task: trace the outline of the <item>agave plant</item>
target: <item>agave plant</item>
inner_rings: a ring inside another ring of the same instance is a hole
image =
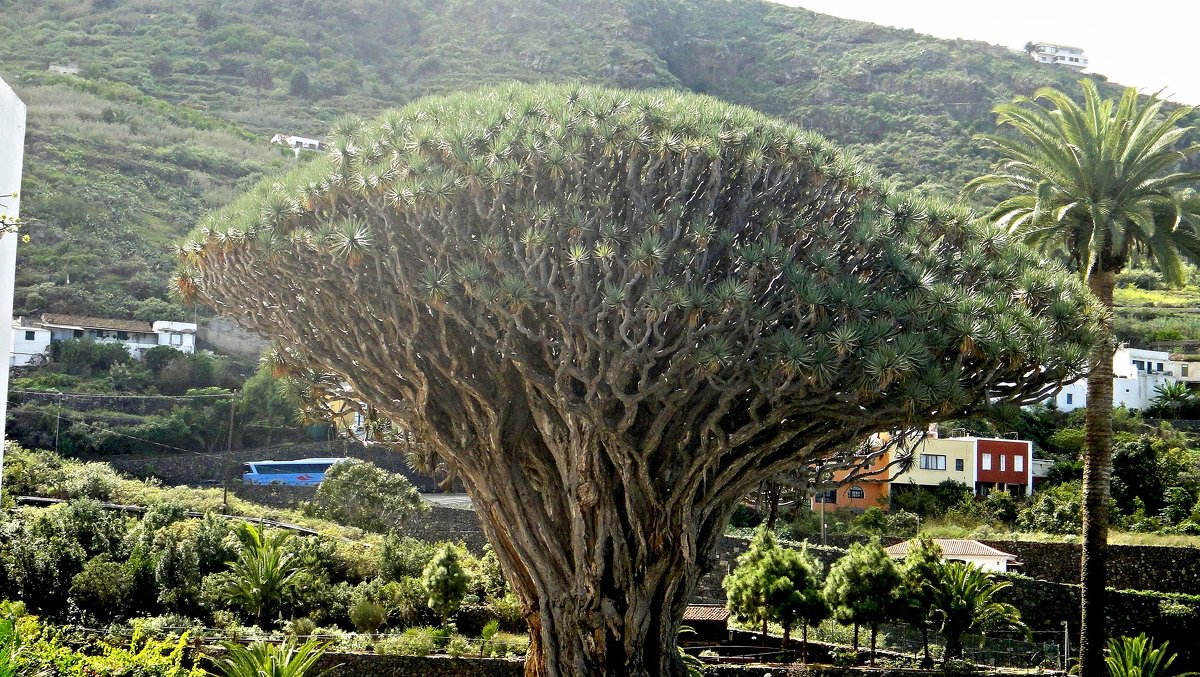
[[[1164,677],[1168,672],[1177,655],[1168,651],[1168,641],[1156,647],[1151,639],[1143,633],[1135,637],[1126,636],[1111,638],[1107,643],[1105,660],[1109,677]],[[1180,676],[1197,675],[1194,671]]]
[[[329,670],[313,675],[309,673],[328,647],[328,643],[321,643],[311,639],[298,646],[292,638],[280,644],[275,645],[263,642],[256,642],[248,646],[237,643],[227,643],[225,646],[226,654],[214,662],[217,669],[223,677],[320,677],[327,674]]]

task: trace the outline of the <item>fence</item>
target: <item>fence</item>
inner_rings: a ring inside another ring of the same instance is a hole
[[[975,664],[996,667],[1030,669],[1058,669],[1063,667],[1061,642],[1063,634],[1051,632],[1033,632],[1030,638],[1016,633],[997,633],[986,636],[977,635],[964,637],[964,660]],[[919,629],[903,625],[882,625],[876,642],[879,649],[917,656],[923,653],[923,638]],[[854,628],[840,625],[830,620],[810,629],[808,639],[831,644],[852,645]],[[935,661],[940,661],[944,656],[944,646],[938,633],[931,630],[929,634],[930,651]],[[869,645],[869,628],[861,627],[860,632],[860,647]]]

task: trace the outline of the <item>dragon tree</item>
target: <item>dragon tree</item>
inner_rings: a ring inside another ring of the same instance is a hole
[[[675,639],[685,605],[739,498],[763,480],[845,451],[876,430],[910,428],[999,404],[1022,404],[1043,399],[1083,370],[1101,312],[1076,280],[1004,235],[941,203],[896,194],[823,139],[747,109],[676,91],[626,92],[587,86],[510,86],[414,102],[370,121],[339,120],[328,155],[281,178],[268,179],[228,207],[205,218],[181,249],[180,290],[277,342],[286,369],[324,375],[340,397],[364,403],[463,479],[496,554],[525,610],[532,637],[526,675],[680,675]]]

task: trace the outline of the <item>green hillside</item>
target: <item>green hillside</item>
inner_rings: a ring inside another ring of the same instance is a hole
[[[1044,85],[1071,87],[1075,73],[1037,64],[1012,50],[973,42],[948,41],[754,0],[487,0],[307,0],[300,2],[197,0],[48,0],[34,4],[0,0],[0,72],[30,105],[24,210],[32,240],[21,248],[16,309],[25,315],[47,310],[119,315],[163,313],[172,241],[190,228],[199,216],[263,174],[298,162],[266,144],[276,131],[317,137],[342,113],[368,114],[421,96],[508,80],[574,80],[630,87],[687,87],[789,119],[847,146],[901,187],[917,187],[947,196],[989,165],[970,135],[993,128],[991,106]],[[79,76],[51,75],[46,66],[78,62]]]

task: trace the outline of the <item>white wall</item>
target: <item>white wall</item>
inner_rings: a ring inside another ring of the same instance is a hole
[[[4,204],[0,211],[11,219],[19,215],[19,196],[21,184],[25,130],[26,108],[7,83],[0,79],[0,195],[18,194],[18,198],[6,197],[0,198],[0,203]],[[0,237],[0,355],[9,355],[12,346],[11,337],[14,282],[18,234],[10,233]],[[7,366],[0,368],[0,465],[3,461],[4,424],[6,412],[9,370]]]
[[[26,366],[38,360],[40,356],[46,355],[51,341],[51,332],[47,329],[22,326],[12,326],[12,348],[10,358],[10,366]],[[27,333],[32,333],[34,338],[30,341],[25,338]]]
[[[1113,363],[1114,379],[1114,407],[1124,406],[1130,409],[1146,410],[1156,396],[1155,387],[1180,379],[1176,373],[1179,364],[1171,362],[1167,352],[1133,348],[1121,348],[1114,353]],[[1059,409],[1069,411],[1086,406],[1086,378],[1065,386],[1053,399]],[[1140,370],[1133,364],[1134,360],[1142,361],[1149,370]],[[1161,363],[1164,371],[1159,372],[1156,366]]]

